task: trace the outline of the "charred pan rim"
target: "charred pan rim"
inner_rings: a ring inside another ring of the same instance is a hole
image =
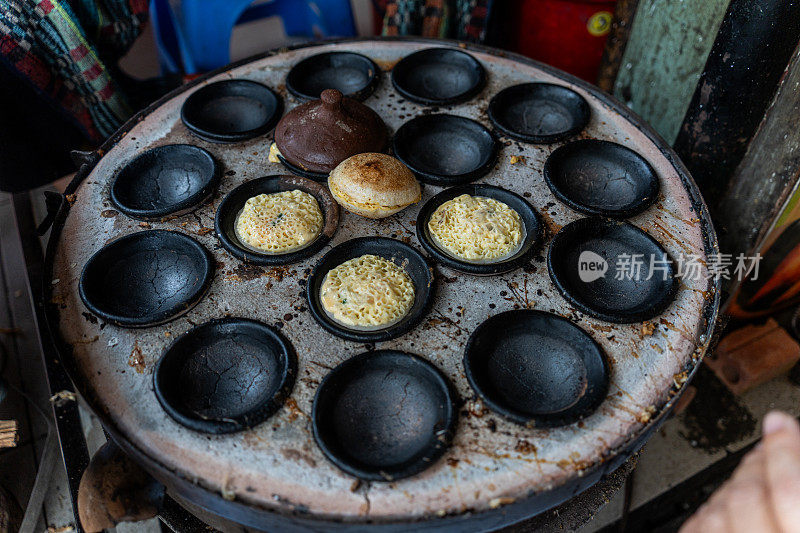
[[[524,198],[510,191],[496,186],[481,184],[474,184],[445,189],[427,201],[420,210],[416,222],[416,231],[417,237],[422,246],[436,261],[456,270],[474,275],[494,275],[512,271],[525,265],[536,251],[541,243],[544,233],[544,225],[538,213]],[[519,251],[511,257],[497,262],[480,264],[472,263],[454,258],[435,244],[428,228],[428,223],[434,211],[444,203],[462,194],[488,197],[505,203],[520,215],[526,230],[526,236]]]
[[[545,312],[525,309],[507,311],[490,317],[479,325],[470,336],[464,350],[463,363],[466,376],[471,387],[490,408],[513,422],[533,428],[547,428],[568,425],[591,415],[606,398],[609,386],[610,370],[605,353],[598,343],[584,330],[572,322],[560,316]],[[584,404],[579,403],[558,413],[526,416],[492,396],[482,385],[483,381],[476,372],[474,361],[480,355],[475,353],[475,346],[480,336],[486,332],[487,328],[502,328],[510,322],[524,319],[526,317],[547,318],[561,323],[583,339],[592,349],[593,354],[583,354],[589,357],[593,356],[601,362],[602,371],[600,376],[592,375],[597,378],[591,385],[591,400]]]
[[[219,81],[203,86],[190,94],[181,107],[180,113],[181,121],[190,131],[203,139],[213,142],[230,143],[244,141],[264,134],[273,129],[282,115],[283,107],[283,100],[275,91],[261,83],[245,79],[229,79]],[[236,133],[229,133],[210,131],[195,124],[195,116],[196,112],[193,108],[199,102],[211,95],[215,91],[222,91],[235,86],[244,86],[268,96],[274,100],[274,108],[270,117],[259,127]],[[193,82],[184,86],[183,89],[191,89],[198,84]],[[203,76],[194,81],[203,83],[208,76]],[[149,106],[145,111],[156,109]],[[160,99],[156,102],[161,102],[166,100]],[[172,91],[167,96],[172,95]]]
[[[558,142],[578,133],[584,129],[590,120],[591,114],[590,106],[580,94],[565,86],[542,82],[534,82],[515,85],[503,89],[490,100],[487,112],[491,122],[506,136],[525,142],[548,144]],[[514,93],[529,90],[546,90],[554,91],[561,91],[580,102],[577,106],[571,106],[577,118],[571,127],[562,131],[544,135],[526,134],[507,127],[499,117],[500,108],[508,104],[507,99],[513,98]]]
[[[186,427],[195,431],[213,434],[226,434],[251,428],[265,421],[281,408],[293,389],[297,368],[297,358],[291,343],[275,329],[265,324],[251,319],[230,317],[212,320],[188,330],[169,345],[156,363],[153,374],[153,382],[155,394],[160,405],[175,421]],[[238,330],[253,330],[264,336],[280,349],[281,374],[279,380],[280,384],[273,395],[261,406],[239,416],[216,419],[195,417],[187,414],[172,404],[164,375],[165,361],[170,358],[184,356],[180,351],[184,344],[197,335],[209,331],[215,331],[227,326]]]
[[[298,262],[315,254],[330,242],[338,228],[340,217],[340,207],[325,186],[306,178],[289,175],[270,175],[246,182],[229,192],[220,203],[215,216],[215,231],[224,248],[239,260],[262,265],[285,265]],[[236,218],[247,200],[252,197],[263,193],[267,194],[295,190],[295,188],[310,194],[316,199],[323,214],[323,229],[313,242],[296,251],[282,254],[264,254],[248,249],[239,241],[235,231]]]
[[[480,93],[486,84],[487,75],[484,67],[476,58],[459,48],[452,48],[441,46],[436,46],[414,52],[403,58],[394,66],[391,76],[391,81],[396,91],[409,100],[425,105],[448,105],[465,102]],[[432,50],[444,50],[450,53],[460,54],[469,59],[478,75],[478,80],[472,87],[456,96],[449,98],[429,98],[412,93],[402,86],[404,85],[398,82],[398,72],[411,63],[419,63],[421,57],[430,54]],[[442,40],[445,44],[448,40]]]
[[[215,158],[205,149],[190,144],[170,144],[156,147],[148,150],[140,154],[116,172],[111,184],[110,195],[113,204],[124,214],[133,218],[149,221],[156,221],[168,217],[179,216],[194,210],[206,202],[213,194],[220,181],[220,167]],[[125,205],[119,196],[118,186],[125,170],[137,163],[140,158],[152,152],[158,152],[159,154],[174,150],[193,151],[199,153],[211,166],[211,173],[205,176],[205,184],[198,191],[178,202],[158,209],[139,209]]]
[[[210,252],[201,244],[193,238],[177,231],[161,230],[147,230],[132,233],[119,238],[107,244],[92,255],[83,267],[78,285],[79,295],[85,306],[92,312],[105,321],[120,327],[133,328],[142,328],[160,325],[171,321],[187,313],[204,298],[209,289],[214,276],[215,262]],[[173,242],[180,241],[182,245],[186,246],[200,257],[205,268],[198,274],[201,281],[200,285],[191,299],[179,302],[167,309],[155,314],[141,318],[132,318],[110,313],[95,305],[88,291],[85,276],[89,267],[111,249],[134,244],[142,239],[149,237],[154,237]]]
[[[402,124],[395,133],[391,140],[392,151],[395,157],[408,167],[423,183],[444,187],[466,184],[479,179],[489,173],[496,163],[501,148],[494,134],[482,124],[470,118],[447,114],[431,114],[417,116]],[[489,148],[489,156],[478,166],[467,172],[455,175],[441,174],[426,171],[419,168],[405,156],[407,138],[411,135],[408,131],[422,123],[430,121],[438,122],[438,119],[449,121],[462,121],[480,130],[484,139],[488,139],[491,144]]]
[[[654,204],[658,197],[660,186],[658,175],[649,163],[643,156],[621,144],[609,141],[594,139],[582,139],[561,146],[555,150],[547,157],[543,169],[543,175],[546,183],[551,191],[560,201],[576,211],[590,215],[597,215],[619,219],[628,218],[644,211]],[[649,169],[648,190],[647,194],[623,209],[609,209],[591,206],[577,201],[571,198],[554,179],[555,172],[552,166],[561,159],[572,156],[574,151],[583,147],[591,147],[593,146],[616,150],[623,149],[632,153]]]
[[[318,182],[326,182],[328,178],[328,174],[307,170],[291,163],[280,153],[277,157],[284,166],[292,173]]]
[[[417,326],[428,313],[433,303],[436,286],[436,279],[432,268],[425,257],[413,247],[395,239],[383,237],[359,237],[341,243],[326,253],[313,268],[306,285],[306,298],[311,314],[319,325],[329,332],[341,338],[356,342],[375,342],[389,340],[400,336]],[[364,331],[352,329],[338,323],[328,316],[320,300],[319,293],[326,274],[332,269],[346,261],[368,253],[390,260],[396,253],[409,261],[403,268],[414,284],[415,294],[414,302],[407,315],[391,326],[373,331]]]
[[[59,306],[52,302],[53,285],[45,281],[41,287],[46,326],[72,382],[115,442],[160,481],[180,493],[182,497],[213,512],[217,515],[253,527],[262,527],[266,524],[273,524],[277,527],[318,527],[323,524],[355,531],[407,531],[409,523],[424,522],[432,527],[482,527],[491,528],[514,523],[557,506],[598,482],[604,475],[617,469],[663,424],[685,389],[685,385],[668,391],[649,422],[599,461],[590,465],[578,475],[566,480],[548,492],[532,495],[500,508],[442,517],[425,516],[415,520],[389,519],[381,521],[366,521],[361,525],[332,517],[312,516],[290,504],[268,506],[225,500],[214,487],[200,484],[189,475],[171,469],[130,442],[104,409],[102,404],[86,383],[73,357],[73,347],[60,336]],[[371,41],[420,43],[435,46],[451,45],[528,65],[586,90],[603,105],[629,122],[652,142],[676,171],[689,194],[692,206],[698,214],[704,238],[704,251],[708,256],[719,252],[718,242],[708,209],[689,171],[668,143],[640,117],[614,97],[602,92],[583,80],[525,56],[481,45],[450,40],[428,39],[417,37],[371,37],[367,38],[339,39],[303,44],[287,48],[293,50],[323,45],[356,43]],[[135,115],[104,142],[98,150],[86,156],[74,178],[64,191],[66,195],[74,194],[102,156],[117,144],[130,130],[161,105],[211,77],[254,61],[286,52],[285,47],[246,58],[206,74],[166,94]],[[716,323],[720,302],[721,280],[709,280],[708,292],[712,295],[703,310],[706,327],[697,333],[695,356],[686,364],[687,384],[694,377],[706,352]],[[65,196],[56,215],[46,249],[44,280],[52,279],[55,255],[70,205]]]
[[[548,272],[553,283],[563,298],[582,312],[605,321],[618,324],[636,323],[651,319],[659,315],[669,307],[673,302],[679,283],[674,271],[674,260],[657,240],[629,222],[606,219],[599,217],[589,217],[579,219],[563,227],[552,240],[547,255]],[[562,279],[559,268],[555,266],[554,257],[560,254],[564,248],[570,248],[576,239],[580,241],[582,232],[608,228],[613,229],[621,226],[632,229],[645,241],[649,242],[671,260],[670,266],[672,282],[662,296],[659,302],[645,310],[639,312],[617,313],[607,313],[592,307],[575,295]]]
[[[332,52],[326,52],[307,57],[295,64],[290,70],[286,77],[286,87],[290,93],[299,98],[307,100],[319,98],[319,95],[305,93],[301,90],[297,79],[300,75],[301,69],[306,68],[311,68],[321,61],[323,61],[334,55],[341,57],[348,56],[349,61],[368,67],[367,71],[371,70],[371,76],[368,72],[368,82],[364,87],[353,93],[343,95],[347,97],[362,101],[371,95],[375,90],[380,80],[381,70],[372,59],[360,53],[348,51],[334,51]]]
[[[359,354],[338,365],[324,377],[315,394],[312,409],[312,425],[315,441],[325,456],[335,465],[347,473],[365,480],[389,482],[412,476],[426,469],[444,454],[452,442],[458,417],[455,401],[457,394],[451,382],[437,367],[420,356],[398,350],[377,350]],[[372,364],[375,360],[383,358],[393,361],[398,369],[407,368],[414,366],[423,371],[437,383],[439,392],[445,397],[445,418],[442,432],[439,437],[434,437],[426,453],[415,461],[400,468],[383,470],[361,468],[333,451],[327,442],[327,433],[322,430],[320,421],[326,412],[322,404],[328,389],[336,380],[347,379],[349,374],[361,367]]]

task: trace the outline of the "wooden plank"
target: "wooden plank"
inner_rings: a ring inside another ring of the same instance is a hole
[[[621,67],[615,80],[613,93],[647,121],[670,143],[675,140],[729,2],[725,0],[640,0],[632,25],[631,34],[621,61]]]
[[[639,0],[619,0],[616,5],[612,26],[605,46],[598,76],[597,86],[607,92],[612,92],[621,64],[626,47],[629,40],[634,18]]]

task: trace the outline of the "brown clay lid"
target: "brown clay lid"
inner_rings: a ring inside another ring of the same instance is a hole
[[[286,114],[277,125],[275,133],[275,140],[278,149],[287,162],[304,170],[327,174],[345,159],[353,155],[365,152],[383,152],[388,142],[386,125],[375,111],[353,99],[344,97],[340,91],[333,89],[327,89],[321,93],[321,98],[299,105]]]

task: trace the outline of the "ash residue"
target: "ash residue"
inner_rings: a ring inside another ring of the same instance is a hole
[[[733,443],[737,442],[752,434],[756,430],[757,422],[753,416],[709,369],[701,366],[693,382],[697,390],[697,395],[689,405],[681,418],[685,428],[680,434],[694,446],[710,453],[714,453]]]

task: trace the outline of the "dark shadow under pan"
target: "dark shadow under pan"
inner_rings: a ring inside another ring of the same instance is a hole
[[[608,391],[609,369],[602,349],[586,332],[560,316],[533,310],[514,310],[495,315],[484,322],[473,332],[466,346],[464,360],[465,372],[472,387],[491,409],[516,422],[534,427],[552,427],[571,423],[591,414],[604,399]]]
[[[182,144],[160,146],[146,151],[132,160],[117,173],[111,188],[111,200],[122,213],[135,218],[147,220],[156,220],[185,213],[196,207],[212,195],[219,181],[219,169],[210,153],[199,147]]]
[[[353,52],[329,52],[311,56],[297,63],[289,72],[286,79],[286,85],[288,90],[297,97],[305,99],[314,99],[319,98],[322,91],[326,89],[335,89],[340,91],[344,96],[360,100],[367,98],[375,89],[377,85],[380,71],[377,66],[369,57]]]
[[[404,98],[427,105],[445,105],[464,101],[476,95],[485,86],[486,76],[484,68],[474,57],[467,53],[453,48],[429,48],[410,54],[397,63],[392,70],[392,81],[395,88]]]
[[[348,340],[360,342],[371,342],[384,341],[400,336],[413,328],[422,320],[432,304],[435,291],[435,280],[432,268],[421,253],[409,245],[393,239],[381,237],[362,237],[347,241],[333,248],[316,264],[308,280],[306,292],[310,311],[318,323],[325,329],[335,335]],[[415,291],[415,298],[410,310],[400,321],[383,329],[371,330],[363,330],[350,328],[336,321],[327,314],[320,299],[320,290],[326,275],[330,270],[349,260],[367,254],[372,254],[390,261],[403,268],[413,283]]]
[[[499,130],[510,137],[527,142],[542,143],[553,143],[580,132],[588,123],[590,116],[590,108],[585,99],[573,90],[563,86],[545,83],[528,83],[507,87],[491,99],[488,109],[489,118]]]
[[[208,288],[213,277],[214,261],[210,253],[194,239],[178,232],[159,230],[150,230],[127,235],[105,246],[93,255],[84,266],[79,283],[80,296],[89,310],[107,322],[125,327],[143,327],[156,325],[169,321],[186,312],[202,298]]]
[[[566,300],[583,312],[609,322],[620,323],[632,323],[651,319],[663,312],[671,303],[677,289],[677,281],[672,260],[660,244],[648,234],[626,222],[593,217],[577,220],[562,228],[552,241],[547,258],[550,275],[556,287]]]
[[[297,371],[296,355],[290,343],[274,329],[257,321],[239,318],[225,318],[211,321],[190,330],[175,341],[165,352],[157,363],[154,374],[154,386],[157,398],[166,412],[179,423],[193,430],[217,434],[234,432],[253,427],[267,419],[280,408],[291,392]]]
[[[454,269],[473,275],[493,275],[511,271],[524,265],[536,250],[541,239],[544,227],[539,216],[532,206],[520,196],[510,191],[494,186],[479,184],[448,188],[437,194],[425,203],[418,214],[416,225],[417,236],[424,249],[439,262]],[[490,198],[503,202],[518,213],[525,227],[526,234],[519,250],[510,257],[500,261],[487,263],[475,263],[458,259],[437,245],[428,228],[428,221],[439,206],[463,194]]]
[[[642,156],[624,146],[608,141],[588,139],[573,142],[560,147],[549,156],[544,165],[544,175],[546,183],[557,198],[574,209],[587,214],[607,216],[614,218],[626,218],[643,211],[656,201],[659,190],[659,181],[656,172]]]
[[[461,185],[477,180],[489,172],[497,160],[498,144],[490,131],[478,122],[464,117],[444,114],[419,116],[403,124],[396,132],[392,141],[393,151],[396,157],[413,171],[421,181],[434,185],[441,186]]]
[[[241,260],[264,265],[283,265],[293,263],[314,255],[328,243],[335,233],[339,225],[340,209],[338,204],[324,185],[302,177],[290,175],[274,175],[260,178],[246,182],[228,193],[218,207],[215,219],[215,230],[222,244],[232,255]],[[316,239],[304,247],[292,252],[280,254],[261,253],[244,245],[235,233],[236,221],[247,200],[257,195],[291,191],[297,189],[312,195],[317,201],[323,216],[323,229]]]
[[[246,140],[269,132],[276,124],[282,114],[282,101],[271,89],[262,84],[249,80],[236,79],[216,82],[202,87],[191,94],[184,103],[181,110],[181,119],[190,131],[205,139],[215,142],[236,142]]]
[[[345,472],[365,480],[390,481],[414,475],[428,467],[442,455],[451,442],[457,418],[452,387],[445,376],[434,366],[420,357],[395,350],[379,350],[358,355],[337,366],[322,382],[315,397],[312,416],[315,439],[326,457]]]

